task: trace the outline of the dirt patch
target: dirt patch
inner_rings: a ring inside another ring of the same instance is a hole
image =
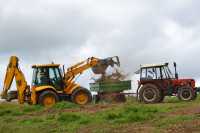
[[[81,106],[80,108],[76,109],[65,109],[61,111],[64,112],[82,112],[92,114],[102,111],[103,111],[114,108],[115,107],[120,106],[116,104],[104,105],[99,105],[101,104],[97,105],[93,105]]]
[[[90,125],[86,127],[84,127],[78,130],[81,131],[83,133],[88,133],[97,132],[97,131],[101,133],[112,133],[110,132],[115,133],[154,133],[154,127],[150,126],[152,125],[142,124],[144,125],[136,124],[125,124],[112,126],[103,124],[99,125]]]
[[[167,115],[175,115],[173,116],[180,115],[193,115],[200,114],[200,106],[192,106],[190,107],[189,107],[182,109],[177,110],[173,112],[171,112]]]
[[[123,126],[116,129],[115,132],[116,133],[153,133],[154,131],[154,127],[150,126],[152,125],[144,124],[140,125],[134,124],[125,124],[127,125],[123,125]]]
[[[168,128],[165,132],[168,133],[199,133],[200,129],[200,120],[191,120],[193,121],[182,122],[178,124],[176,124]]]
[[[199,133],[200,131],[200,120],[196,119],[198,120],[189,120],[180,122],[175,124],[164,130],[165,133],[188,133],[190,132],[195,133]],[[200,106],[196,105],[194,106],[186,107],[166,114],[166,117],[181,116],[197,116],[197,118],[200,114]]]

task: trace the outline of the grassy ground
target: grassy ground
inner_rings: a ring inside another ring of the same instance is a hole
[[[200,132],[200,96],[195,101],[191,102],[181,102],[174,98],[167,98],[164,103],[160,104],[147,105],[145,104],[137,103],[134,99],[130,98],[127,103],[123,104],[102,104],[82,106],[78,106],[70,103],[64,102],[58,104],[52,108],[46,109],[40,106],[19,105],[12,103],[4,103],[0,104],[0,133],[22,133],[26,132],[33,133],[38,132],[42,133],[65,132],[73,133],[77,132],[86,133],[112,133],[110,132],[118,133],[141,132],[147,133],[172,132]]]

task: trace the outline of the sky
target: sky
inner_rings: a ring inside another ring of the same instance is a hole
[[[134,72],[139,68],[140,64],[159,63],[176,61],[178,65],[178,70],[181,77],[188,78],[194,78],[199,85],[200,77],[200,72],[198,59],[200,46],[200,23],[199,10],[200,1],[196,0],[107,0],[31,0],[0,0],[0,85],[2,89],[5,72],[10,55],[17,55],[20,59],[20,66],[26,77],[30,85],[32,74],[31,64],[43,64],[52,62],[63,64],[68,67],[91,56],[102,58],[119,55],[121,63],[121,69],[128,74],[131,80],[134,76]],[[87,71],[76,81],[86,86],[91,82],[92,71]]]

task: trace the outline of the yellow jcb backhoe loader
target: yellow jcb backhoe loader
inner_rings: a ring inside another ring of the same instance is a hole
[[[84,105],[91,102],[92,98],[90,91],[86,89],[75,83],[74,79],[79,75],[83,73],[86,69],[92,68],[92,71],[96,74],[104,74],[108,66],[120,65],[119,59],[117,56],[104,59],[100,59],[92,57],[69,68],[65,73],[64,66],[61,70],[60,64],[32,65],[33,71],[33,76],[31,88],[27,83],[24,75],[19,66],[19,59],[15,56],[11,56],[7,69],[4,81],[3,91],[1,94],[2,99],[6,99],[8,101],[15,99],[17,99],[20,104],[26,102],[30,104],[40,104],[46,106],[51,106],[60,101],[65,100],[71,101],[75,103],[80,105]],[[12,91],[8,92],[10,88],[14,78],[15,78],[16,82],[17,91]]]

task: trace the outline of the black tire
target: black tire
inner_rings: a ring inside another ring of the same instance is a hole
[[[161,96],[159,100],[157,101],[160,103],[162,103],[164,101],[165,97],[166,96],[162,93],[161,92]]]
[[[126,102],[126,99],[125,94],[119,93],[103,93],[102,95],[101,93],[100,100],[105,102],[108,103],[122,103]]]
[[[157,103],[161,101],[161,92],[155,85],[151,84],[145,84],[144,87],[143,85],[139,91],[139,99],[140,101],[145,103],[148,104]]]
[[[125,94],[119,93],[118,96],[117,94],[115,99],[116,103],[125,103],[126,102],[126,98]]]
[[[7,102],[10,102],[15,99],[18,99],[18,92],[16,91],[9,91],[6,99]]]
[[[90,91],[84,88],[81,87],[77,89],[72,93],[71,97],[71,101],[76,104],[83,105],[84,105],[88,104],[92,102],[92,95]],[[87,101],[85,101],[82,103],[81,103],[76,100],[78,98],[76,98],[80,93],[85,94],[83,95],[87,96]]]
[[[7,97],[6,100],[7,102],[11,102],[13,100],[9,97]]]
[[[55,104],[59,101],[59,97],[58,96],[55,92],[48,90],[41,92],[40,96],[39,94],[38,103],[41,105],[49,107],[43,102],[45,102],[45,98],[50,96],[50,97],[54,98],[55,102]],[[54,105],[54,104],[50,105],[48,106],[50,107]]]
[[[194,95],[192,100],[196,100],[197,96],[197,92],[195,90]]]
[[[100,97],[98,93],[97,95],[93,95],[93,100],[95,104],[100,102]]]
[[[178,95],[177,96],[179,100],[186,101],[190,101],[195,99],[196,97],[196,92],[194,92],[193,88],[189,86],[184,86],[178,89]]]

